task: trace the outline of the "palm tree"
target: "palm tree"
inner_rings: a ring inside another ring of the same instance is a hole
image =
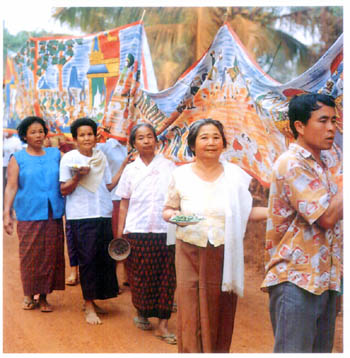
[[[260,64],[266,72],[279,81],[283,82],[303,72],[314,64],[319,57],[331,46],[343,30],[342,18],[343,14],[342,7],[194,7],[149,7],[145,8],[135,7],[70,7],[68,8],[57,8],[53,16],[61,22],[74,27],[80,27],[83,32],[91,33],[117,27],[140,20],[146,10],[143,20],[151,50],[153,62],[158,78],[158,84],[160,89],[166,88],[173,84],[182,73],[192,64],[201,57],[208,48],[218,30],[225,22],[229,23],[247,49]],[[277,23],[286,24],[290,27],[291,32],[297,29],[320,34],[320,40],[316,46],[308,47],[290,35],[276,27]]]

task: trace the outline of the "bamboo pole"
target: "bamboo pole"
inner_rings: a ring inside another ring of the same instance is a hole
[[[201,32],[200,25],[202,21],[203,12],[203,8],[202,7],[198,7],[197,10],[197,21],[196,40],[196,58],[194,59],[198,60],[200,58],[201,54],[200,48],[201,44]]]
[[[144,9],[141,17],[140,22],[143,22],[143,20],[146,10]]]

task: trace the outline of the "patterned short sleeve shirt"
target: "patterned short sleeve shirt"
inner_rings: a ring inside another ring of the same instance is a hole
[[[342,230],[340,221],[331,229],[325,230],[317,224],[317,219],[327,210],[331,198],[337,191],[337,185],[331,181],[325,160],[323,166],[319,165],[311,153],[294,142],[285,153],[281,155],[274,165],[269,201],[269,211],[267,223],[265,249],[265,268],[267,273],[262,285],[262,289],[284,282],[291,282],[308,291],[318,295],[327,290],[333,290],[340,291],[340,276],[342,253]]]

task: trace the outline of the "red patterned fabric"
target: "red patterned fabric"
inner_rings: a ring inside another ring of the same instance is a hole
[[[157,317],[161,319],[170,319],[176,285],[175,262],[175,246],[166,246],[166,234],[142,233],[130,233],[127,238],[131,246],[131,252],[125,263],[132,295],[132,302],[136,308],[143,317]]]
[[[37,294],[48,294],[55,290],[65,290],[65,268],[63,224],[62,219],[53,220],[50,216],[48,220],[36,221],[18,221],[17,226],[17,231],[19,239],[20,270],[24,294],[27,296]]]

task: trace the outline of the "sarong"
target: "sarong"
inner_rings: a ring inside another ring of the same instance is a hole
[[[106,299],[118,296],[119,288],[116,273],[116,262],[108,255],[108,246],[113,237],[111,223],[111,218],[93,218],[91,219],[67,220],[66,227],[67,233],[69,230],[71,239],[76,250],[78,260],[80,280],[84,300]]]
[[[62,219],[52,219],[50,216],[48,220],[32,221],[17,221],[17,231],[19,242],[20,269],[24,295],[27,296],[38,294],[48,294],[55,290],[65,290],[65,269],[64,246],[64,236]]]
[[[175,262],[175,249],[174,245],[166,246],[166,234],[144,233],[129,233],[127,238],[131,246],[131,252],[126,260],[125,265],[132,295],[132,303],[142,317],[156,317],[162,319],[170,319],[176,285]]]
[[[73,238],[72,229],[71,230],[72,225],[67,225],[66,223],[66,240],[68,255],[69,260],[70,264],[70,267],[78,266],[78,255],[77,250],[74,244]]]

